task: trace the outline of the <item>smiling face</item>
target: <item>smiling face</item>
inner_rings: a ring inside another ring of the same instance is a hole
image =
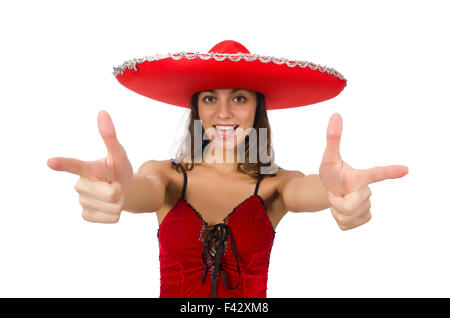
[[[247,129],[253,127],[257,103],[256,92],[242,89],[217,89],[200,92],[198,99],[198,111],[203,127],[211,140],[216,144],[228,149],[233,149],[244,140]]]

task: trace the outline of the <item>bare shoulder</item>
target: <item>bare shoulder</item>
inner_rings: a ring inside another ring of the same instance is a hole
[[[306,175],[302,172],[297,170],[288,170],[280,168],[279,167],[277,174],[278,179],[277,186],[277,193],[282,194],[285,186],[290,180],[303,177]]]
[[[268,210],[269,217],[275,229],[283,217],[287,214],[288,210],[285,205],[283,201],[283,190],[285,185],[291,180],[295,178],[299,178],[305,176],[302,172],[295,170],[287,170],[279,167],[276,175],[270,178],[267,178],[265,189],[268,189],[268,196],[266,199],[266,203]]]
[[[183,184],[183,178],[180,179],[179,174],[174,167],[171,159],[166,160],[148,160],[142,164],[138,171],[148,176],[159,177],[163,182],[165,186],[164,196],[164,200],[163,204],[160,208],[156,210],[156,214],[158,219],[158,222],[160,225],[165,216],[170,210],[178,199],[180,195]]]
[[[172,162],[171,160],[148,160],[142,164],[138,170],[138,172],[143,174],[147,176],[157,176],[165,180],[166,181],[168,181],[170,173]]]

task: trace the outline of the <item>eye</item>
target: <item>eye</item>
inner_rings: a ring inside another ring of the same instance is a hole
[[[237,97],[239,99],[237,100],[241,100],[236,102],[241,103],[246,102],[247,98],[241,95],[237,96],[235,96],[234,99],[235,101]],[[208,95],[207,97],[206,95],[203,99],[204,102],[209,103],[213,101],[209,99],[215,99],[215,97]]]
[[[234,97],[237,98],[242,98],[242,100],[243,98],[242,103],[247,99],[243,96],[239,95],[239,96]]]
[[[215,98],[212,96],[206,96],[203,98],[203,102],[204,101],[208,103],[209,102],[205,99],[211,98]]]

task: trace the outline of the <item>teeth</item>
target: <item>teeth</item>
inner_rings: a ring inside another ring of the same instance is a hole
[[[223,126],[217,125],[216,127],[215,125],[215,129],[220,135],[224,136],[228,136],[234,133],[234,130],[237,125],[235,126]]]
[[[226,131],[230,130],[234,130],[237,125],[235,126],[221,126],[217,125],[216,127],[215,125],[216,130],[222,130]]]
[[[225,130],[234,130],[234,126],[215,126],[216,129]]]

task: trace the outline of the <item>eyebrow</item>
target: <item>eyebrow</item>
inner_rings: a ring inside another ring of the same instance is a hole
[[[232,89],[231,93],[235,93],[236,91],[243,90],[239,88],[235,88],[233,89]],[[216,92],[216,90],[212,89],[208,90],[203,91],[205,92],[210,92],[215,94]]]

